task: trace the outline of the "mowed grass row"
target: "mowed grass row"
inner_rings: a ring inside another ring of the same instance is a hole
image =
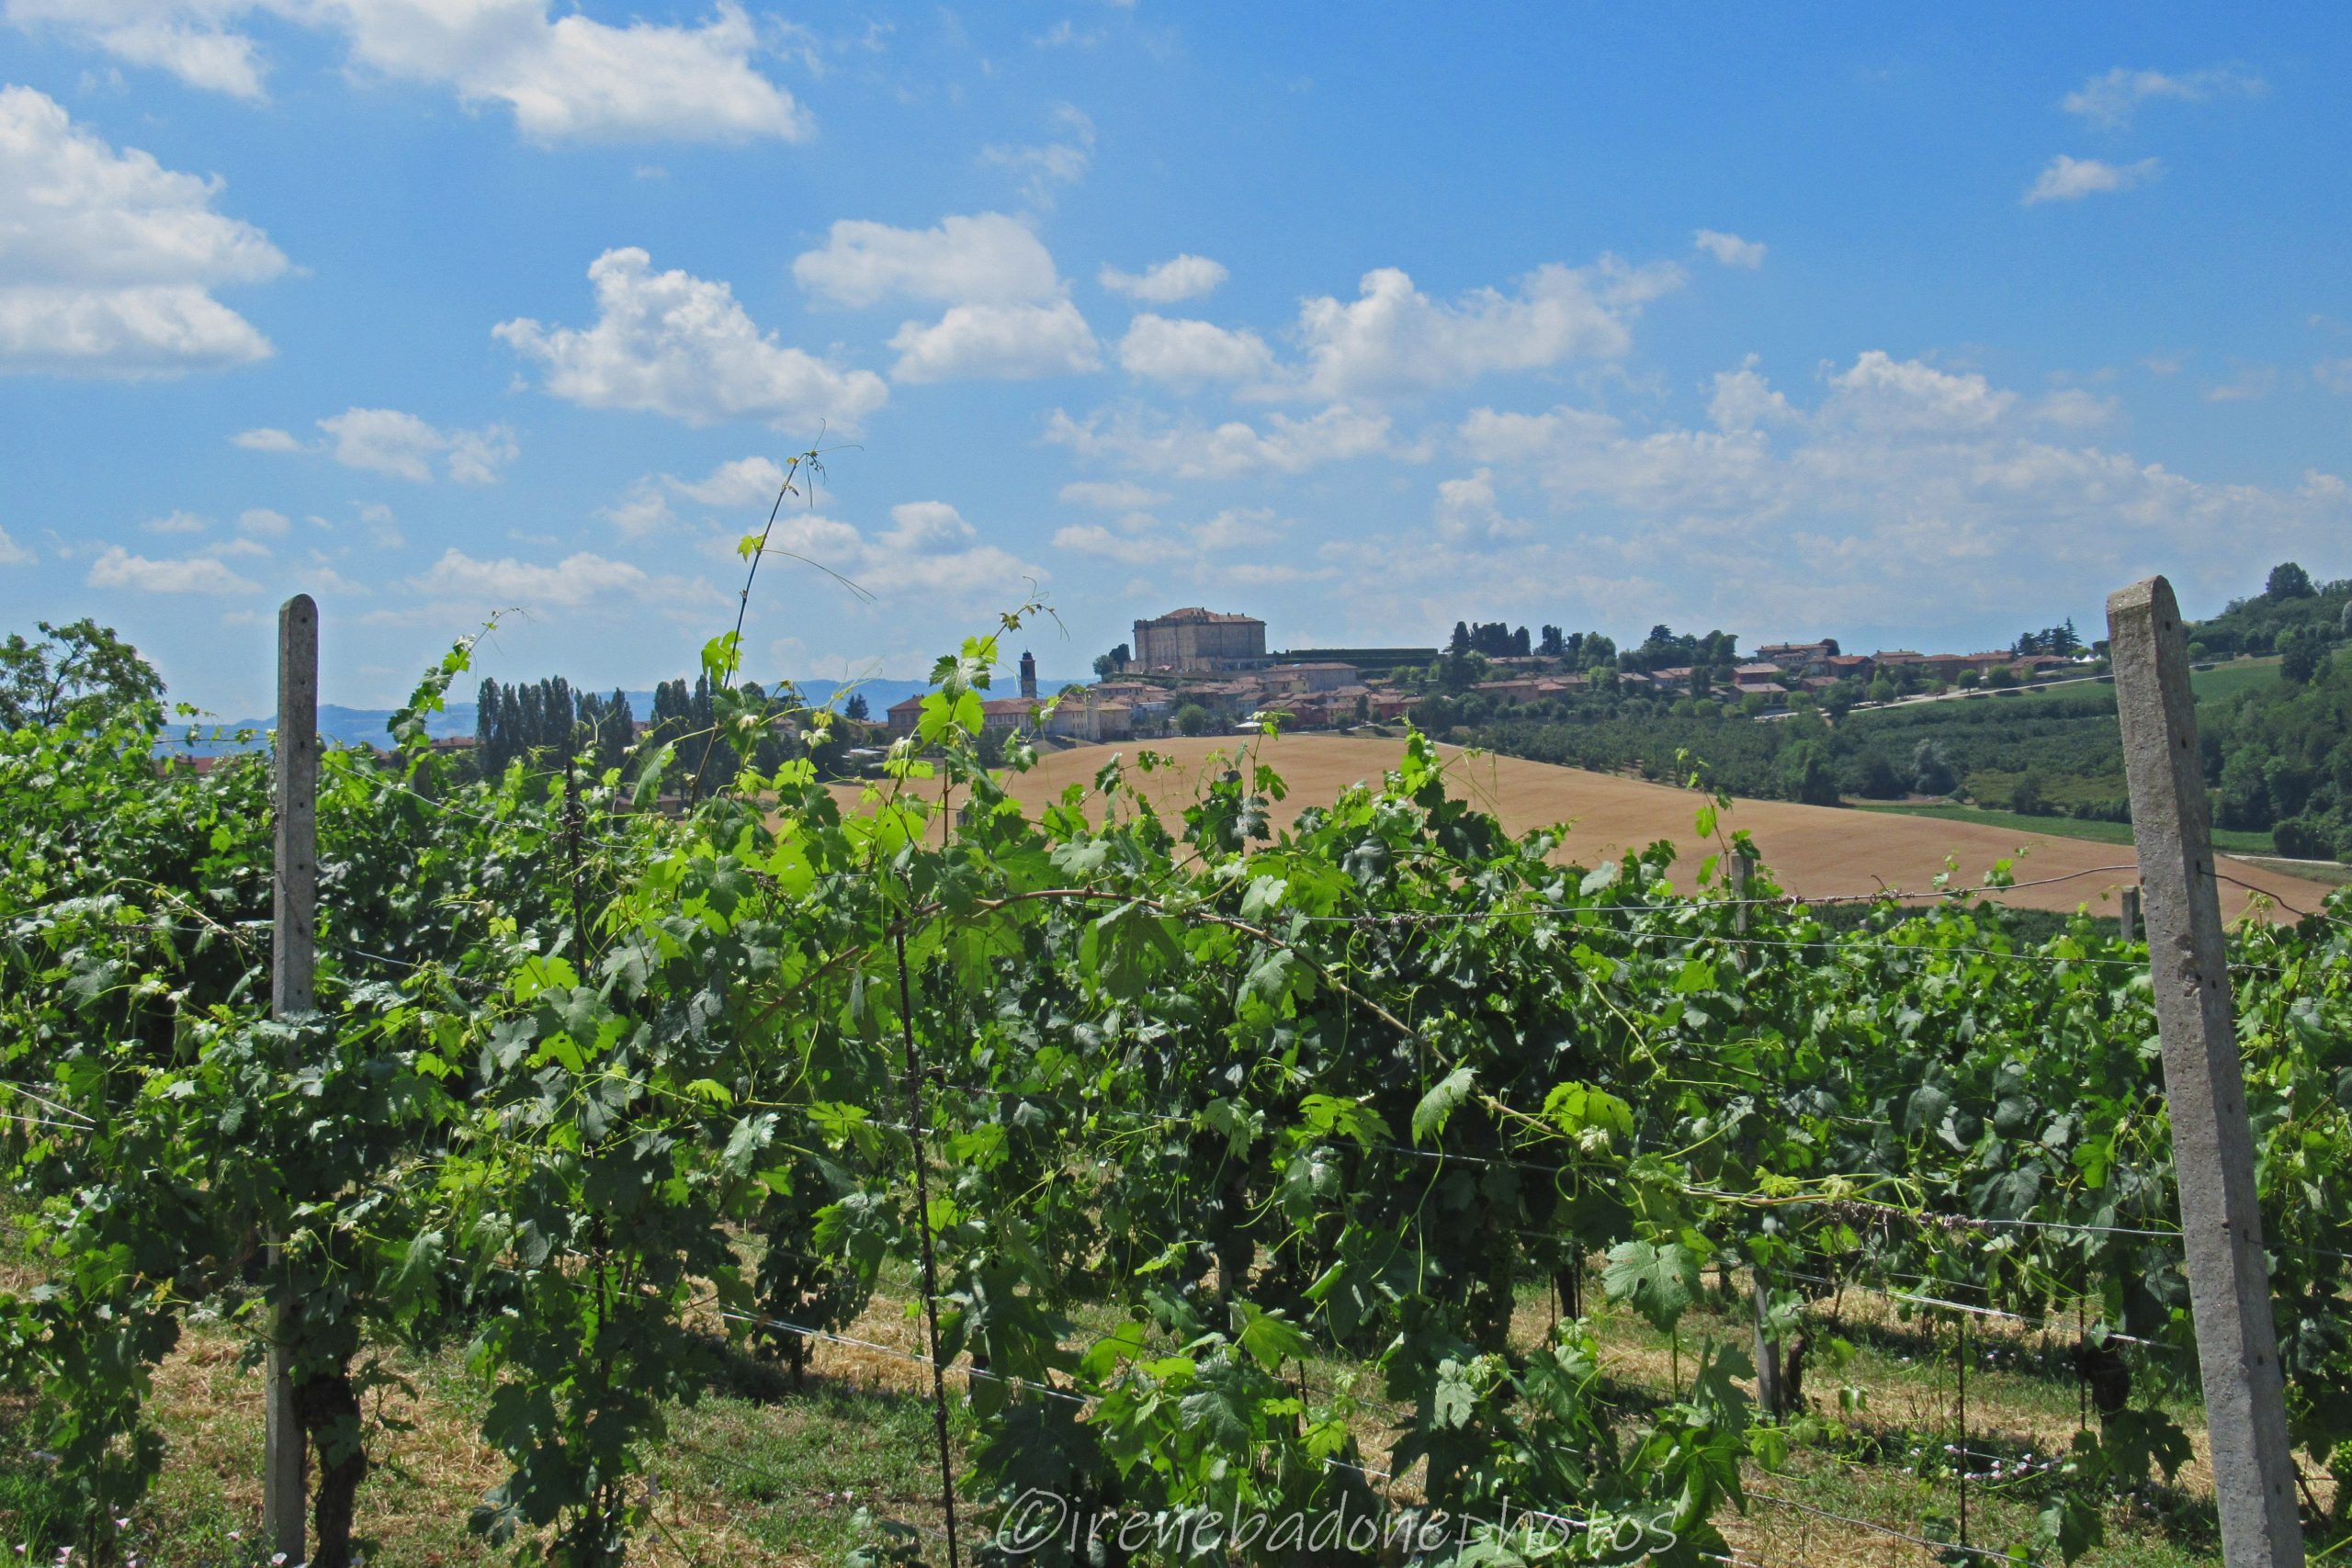
[[[899,1275],[847,1334],[904,1353],[820,1343],[799,1387],[779,1367],[729,1351],[703,1397],[673,1412],[673,1432],[652,1471],[651,1521],[636,1546],[639,1561],[661,1565],[833,1563],[864,1538],[862,1509],[944,1536],[921,1324],[909,1314],[910,1279]],[[1818,1516],[1842,1515],[1940,1540],[1952,1540],[1959,1496],[1947,1446],[1960,1446],[1955,1314],[1905,1311],[1883,1296],[1854,1292],[1818,1308],[1807,1380],[1808,1407],[1783,1470],[1749,1469],[1748,1487],[1781,1499],[1719,1518],[1739,1552],[1771,1568],[1856,1568],[1928,1562],[1918,1544]],[[162,1368],[154,1413],[170,1452],[160,1485],[133,1513],[130,1546],[146,1564],[257,1568],[262,1377],[224,1328],[197,1329]],[[394,1357],[397,1382],[371,1404],[380,1457],[358,1500],[368,1561],[445,1567],[506,1560],[469,1529],[469,1515],[504,1466],[475,1436],[486,1393],[456,1349],[430,1358]],[[1970,1322],[1966,1448],[1980,1473],[1997,1457],[2006,1470],[2065,1450],[2083,1411],[2064,1339],[1977,1318]],[[2096,1568],[2191,1568],[2220,1563],[2194,1393],[2176,1390],[2166,1406],[2192,1435],[2198,1456],[2176,1484],[2109,1509],[2109,1544],[2086,1561]],[[1706,1298],[1668,1338],[1638,1317],[1602,1303],[1592,1309],[1615,1402],[1636,1407],[1673,1398],[1707,1343],[1747,1344],[1743,1280],[1732,1277],[1732,1299]],[[0,1545],[39,1550],[51,1497],[48,1463],[22,1441],[19,1406],[0,1408]],[[2030,1486],[1977,1482],[1971,1485],[1969,1541],[1989,1547],[2030,1538],[2041,1502]],[[1360,1436],[1371,1464],[1386,1455],[1378,1372],[1367,1362],[1321,1354],[1302,1369],[1311,1390],[1350,1387],[1370,1413]],[[1553,1318],[1549,1289],[1538,1283],[1523,1291],[1513,1331],[1521,1348],[1540,1343]],[[977,1435],[959,1400],[951,1429],[959,1449]],[[1081,1339],[1110,1326],[1108,1313],[1080,1312]],[[1408,1474],[1390,1493],[1413,1500]]]

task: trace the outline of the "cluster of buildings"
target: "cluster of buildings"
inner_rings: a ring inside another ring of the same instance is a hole
[[[1019,695],[983,703],[984,728],[993,734],[1025,729],[1080,742],[1119,741],[1168,729],[1182,708],[1198,705],[1219,730],[1276,713],[1286,729],[1314,729],[1403,718],[1426,694],[1390,683],[1386,674],[1400,665],[1425,667],[1439,656],[1436,649],[1359,649],[1363,664],[1317,653],[1270,654],[1262,619],[1193,605],[1135,623],[1125,665],[1095,684],[1066,690],[1049,713],[1038,692],[1034,658],[1022,654]],[[1927,682],[1958,682],[1972,670],[1982,679],[2005,667],[2024,682],[2075,660],[2004,650],[1964,654],[1925,654],[1906,649],[1846,655],[1835,641],[1767,644],[1729,671],[1707,669],[1706,694],[1784,706],[1792,695],[1818,694],[1847,681],[1868,682],[1885,672],[1907,688]],[[1489,697],[1522,704],[1589,692],[1596,675],[1566,668],[1563,660],[1538,655],[1490,658],[1498,676],[1471,688]],[[1684,666],[1601,674],[1621,691],[1679,696],[1701,692],[1701,670]],[[914,734],[921,716],[921,698],[909,698],[888,710],[893,735]]]

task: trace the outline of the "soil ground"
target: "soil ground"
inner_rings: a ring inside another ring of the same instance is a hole
[[[1959,861],[1951,886],[1974,886],[1997,860],[2012,858],[2018,883],[2066,880],[2011,890],[2002,899],[2014,908],[2113,914],[2118,890],[2137,881],[2132,848],[1966,822],[1781,802],[1741,800],[1724,818],[1724,829],[1746,829],[1781,887],[1811,898],[1893,888],[1926,897],[1949,855]],[[1678,844],[1686,884],[1699,858],[1715,849],[1694,831],[1699,795],[1645,781],[1447,747],[1454,792],[1493,813],[1513,832],[1568,823],[1558,859],[1589,866],[1668,838]],[[1035,769],[1013,781],[1013,794],[1035,810],[1074,784],[1090,789],[1098,772],[1115,756],[1124,760],[1126,783],[1172,817],[1246,748],[1282,775],[1290,792],[1275,815],[1285,825],[1306,807],[1329,804],[1352,784],[1374,783],[1401,758],[1404,740],[1304,733],[1268,740],[1221,736],[1083,747],[1043,754]],[[2224,856],[2222,896],[2224,917],[2237,918],[2256,892],[2299,912],[2315,908],[2325,889],[2297,876]],[[1148,774],[1133,764],[1145,750],[1169,760]],[[846,805],[859,797],[859,785],[836,786]]]

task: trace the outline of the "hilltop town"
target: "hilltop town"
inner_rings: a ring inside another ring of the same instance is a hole
[[[1485,719],[1506,708],[1566,711],[1588,697],[1646,697],[1689,713],[1704,704],[1728,715],[1770,718],[1816,708],[1838,715],[1855,707],[2098,674],[2102,661],[2066,625],[2024,635],[2010,649],[1952,654],[1898,649],[1848,654],[1834,638],[1768,644],[1742,655],[1731,633],[1678,636],[1661,625],[1638,647],[1622,649],[1605,635],[1459,622],[1447,646],[1268,650],[1266,622],[1252,615],[1189,605],[1133,625],[1132,638],[1096,660],[1097,682],[1065,689],[1051,707],[1038,690],[1034,658],[1022,654],[1018,694],[985,704],[986,727],[994,734],[1029,728],[1070,742],[1110,742],[1171,733],[1195,734],[1275,720],[1286,730],[1318,730],[1396,721],[1429,709],[1435,717]],[[893,736],[913,734],[921,715],[921,698],[910,697],[888,710]]]

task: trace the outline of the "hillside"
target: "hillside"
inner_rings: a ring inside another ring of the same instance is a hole
[[[2110,869],[2134,861],[2130,848],[1958,822],[1769,801],[1739,800],[1725,825],[1748,830],[1781,886],[1811,897],[1888,887],[1927,890],[1950,854],[1960,862],[1955,884],[1973,885],[1996,860],[2016,855],[2018,881],[2070,875],[2070,881],[2022,889],[2007,900],[2017,907],[2068,911],[2083,904],[2111,914],[2113,890],[2133,880],[2130,872]],[[1697,839],[1692,820],[1701,797],[1667,785],[1514,758],[1453,750],[1455,788],[1517,832],[1565,822],[1572,825],[1557,858],[1589,866],[1667,838],[1679,845],[1683,886],[1710,845]],[[1376,780],[1402,753],[1403,741],[1305,734],[1251,743],[1290,788],[1275,817],[1285,825],[1305,807],[1328,804],[1353,783]],[[1165,815],[1179,812],[1205,780],[1229,764],[1236,741],[1205,738],[1151,742],[1148,749],[1173,761],[1149,773],[1129,767],[1126,780]],[[1034,809],[1073,784],[1086,788],[1114,752],[1109,748],[1088,747],[1047,754],[1013,785],[1014,794]],[[2228,874],[2299,909],[2315,907],[2321,891],[2293,877],[2227,860]],[[2233,915],[2245,903],[2246,890],[2230,887],[2222,908]],[[836,786],[844,803],[856,799],[860,785]],[[1120,749],[1131,761],[1140,747]]]

